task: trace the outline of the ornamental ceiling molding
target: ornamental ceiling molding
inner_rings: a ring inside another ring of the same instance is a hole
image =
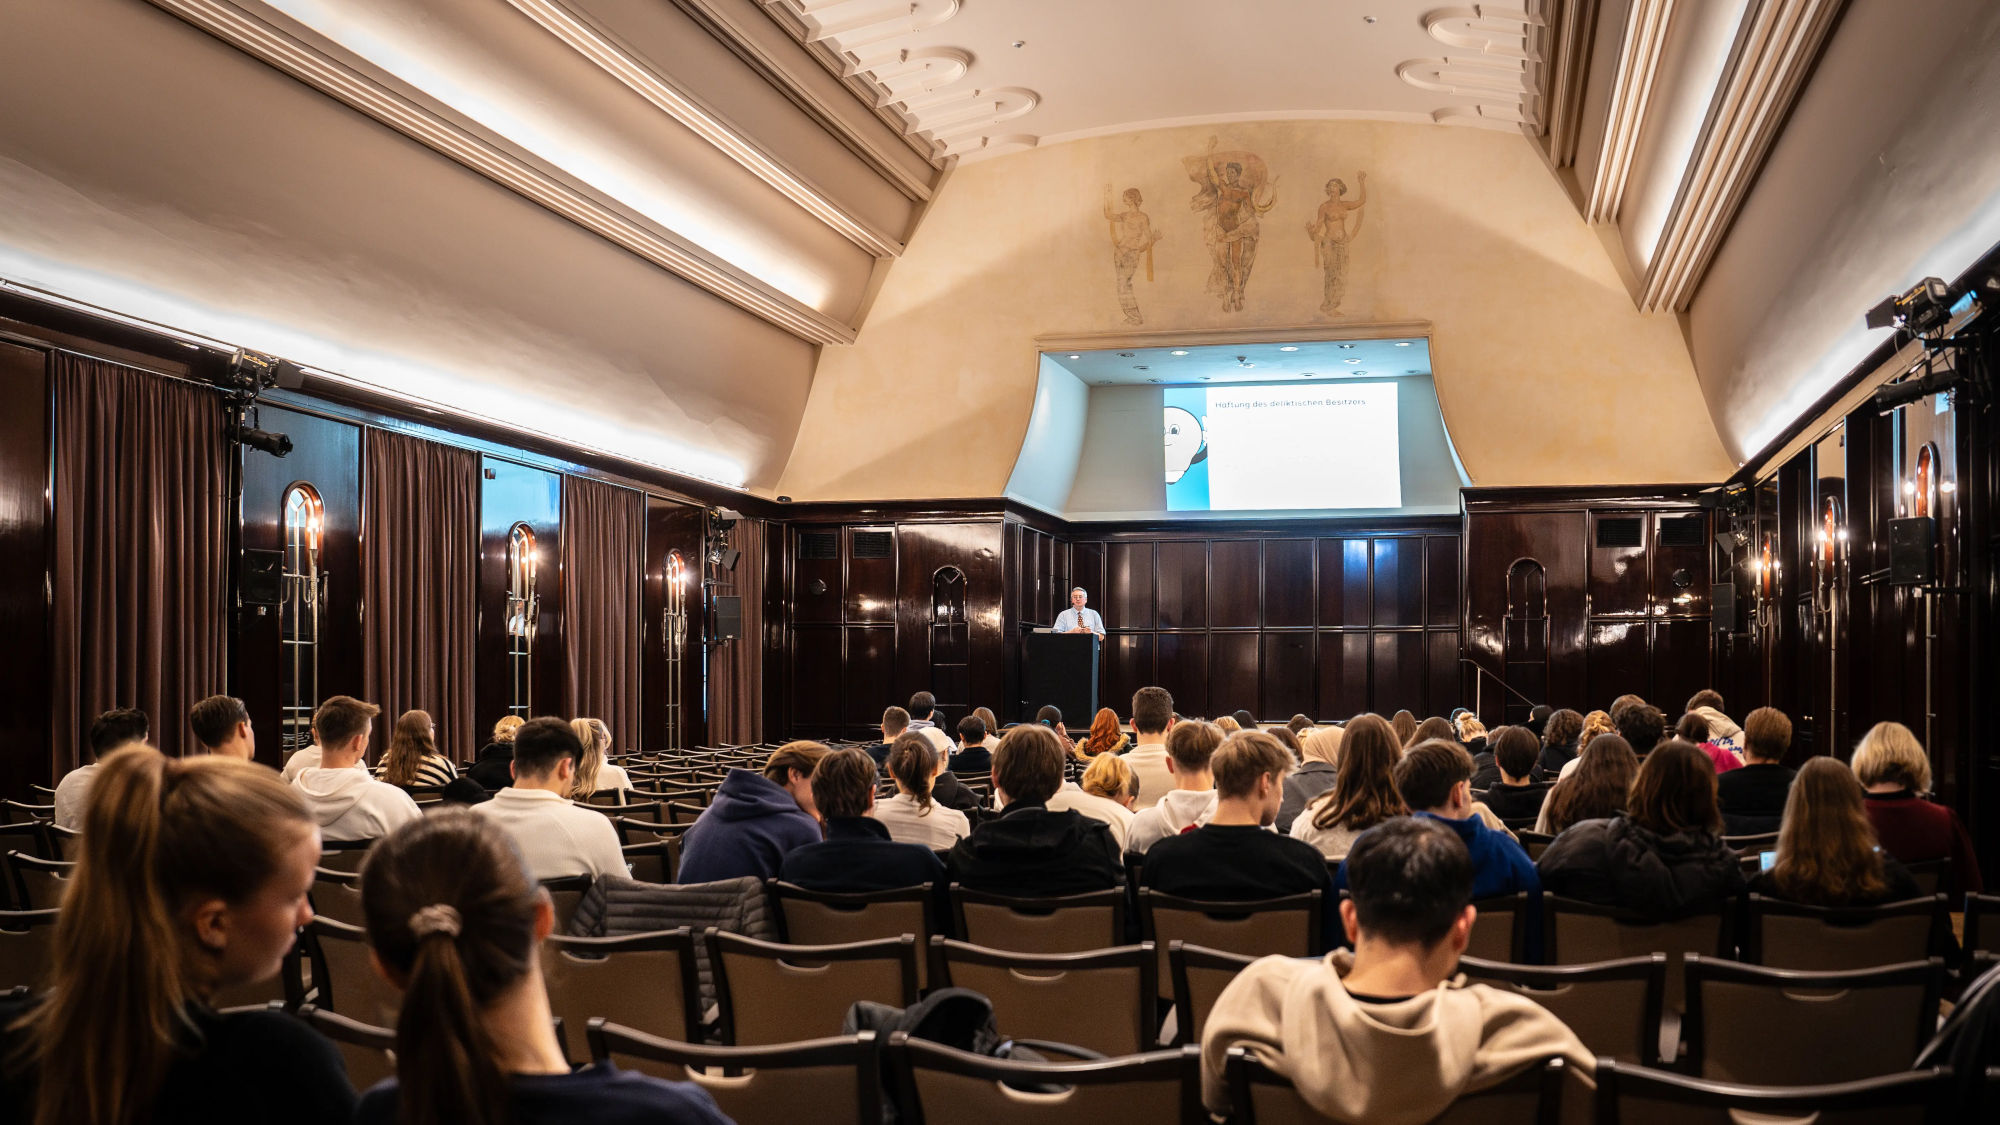
[[[1756,0],[1740,25],[1729,58],[1642,286],[1640,310],[1684,312],[1755,180],[1844,5],[1844,0]]]
[[[1542,10],[1550,0],[1538,0],[1533,10],[1485,4],[1432,10],[1422,18],[1426,33],[1450,51],[1443,57],[1405,60],[1396,67],[1396,76],[1409,86],[1459,99],[1467,99],[1467,104],[1447,104],[1431,112],[1432,121],[1442,124],[1462,124],[1539,134],[1545,129],[1545,61],[1550,23]]]
[[[724,260],[662,228],[511,146],[355,59],[278,15],[265,19],[228,0],[149,0],[153,5],[422,144],[577,225],[803,339],[820,344],[854,343],[856,329],[746,274]]]
[[[960,12],[960,0],[913,0],[885,6],[877,0],[760,0],[774,20],[811,49],[827,68],[851,85],[905,135],[927,147],[934,161],[977,152],[993,152],[1033,147],[1040,142],[1035,134],[999,131],[998,126],[1027,115],[1039,105],[1040,94],[1023,86],[975,87],[966,84],[974,59],[967,51],[945,47],[898,47],[897,40],[944,24]]]
[[[1632,0],[1620,41],[1603,140],[1585,198],[1584,217],[1593,224],[1616,221],[1666,39],[1674,0]]]
[[[905,244],[852,213],[807,177],[770,152],[707,103],[671,79],[627,43],[560,0],[509,0],[510,4],[569,47],[763,181],[837,233],[878,258],[899,257]]]

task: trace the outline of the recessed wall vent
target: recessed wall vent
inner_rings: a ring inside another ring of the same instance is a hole
[[[1703,547],[1707,540],[1703,517],[1698,514],[1679,517],[1664,517],[1659,520],[1658,529],[1659,545],[1663,547],[1686,548]]]
[[[853,558],[858,559],[888,559],[893,557],[893,532],[878,532],[856,531],[853,536]]]
[[[801,532],[798,541],[798,558],[803,561],[831,561],[838,558],[838,538],[836,532],[823,531],[821,532]]]
[[[1614,518],[1599,518],[1596,522],[1596,546],[1600,548],[1636,548],[1643,545],[1643,517],[1618,517]]]

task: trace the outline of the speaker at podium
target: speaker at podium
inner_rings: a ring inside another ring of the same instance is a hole
[[[1101,639],[1093,633],[1069,633],[1035,632],[1023,637],[1023,694],[1019,716],[1020,721],[1032,721],[1040,707],[1054,704],[1062,713],[1066,727],[1084,731],[1097,710]]]

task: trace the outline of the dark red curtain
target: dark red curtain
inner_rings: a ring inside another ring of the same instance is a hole
[[[439,745],[468,753],[479,744],[474,698],[477,606],[477,567],[480,549],[480,459],[475,453],[371,428],[365,438],[361,545],[364,609],[364,682],[368,700],[383,708],[370,756],[379,756],[396,716],[411,708],[429,711],[437,728]]]
[[[639,492],[565,474],[562,481],[561,553],[566,701],[572,717],[597,717],[608,725],[617,749],[636,747],[640,741],[640,687],[642,628],[641,594],[645,538],[645,497]]]
[[[763,619],[763,589],[767,526],[762,520],[742,519],[734,525],[732,545],[742,553],[733,571],[719,571],[715,593],[741,598],[741,629],[738,640],[716,648],[711,664],[711,742],[756,743],[762,739]]]
[[[151,716],[154,743],[170,754],[182,752],[188,708],[202,697],[227,690],[228,447],[222,398],[211,390],[107,362],[57,352],[50,359],[53,507],[51,776],[58,776],[84,761],[88,728],[96,714],[113,707],[139,707]]]

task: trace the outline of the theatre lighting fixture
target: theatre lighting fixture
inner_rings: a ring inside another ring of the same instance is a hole
[[[287,434],[251,428],[245,428],[238,431],[237,437],[239,442],[244,445],[279,458],[287,456],[293,449],[292,441]]]
[[[1865,322],[1870,329],[1891,327],[1908,330],[1914,335],[1925,336],[1943,326],[1950,317],[1950,287],[1937,277],[1927,277],[1903,293],[1886,298],[1866,314]]]
[[[1938,393],[1952,391],[1962,380],[1961,374],[1955,366],[1947,366],[1941,369],[1934,369],[1923,375],[1882,386],[1873,393],[1872,402],[1880,415],[1888,415],[1903,406]]]

